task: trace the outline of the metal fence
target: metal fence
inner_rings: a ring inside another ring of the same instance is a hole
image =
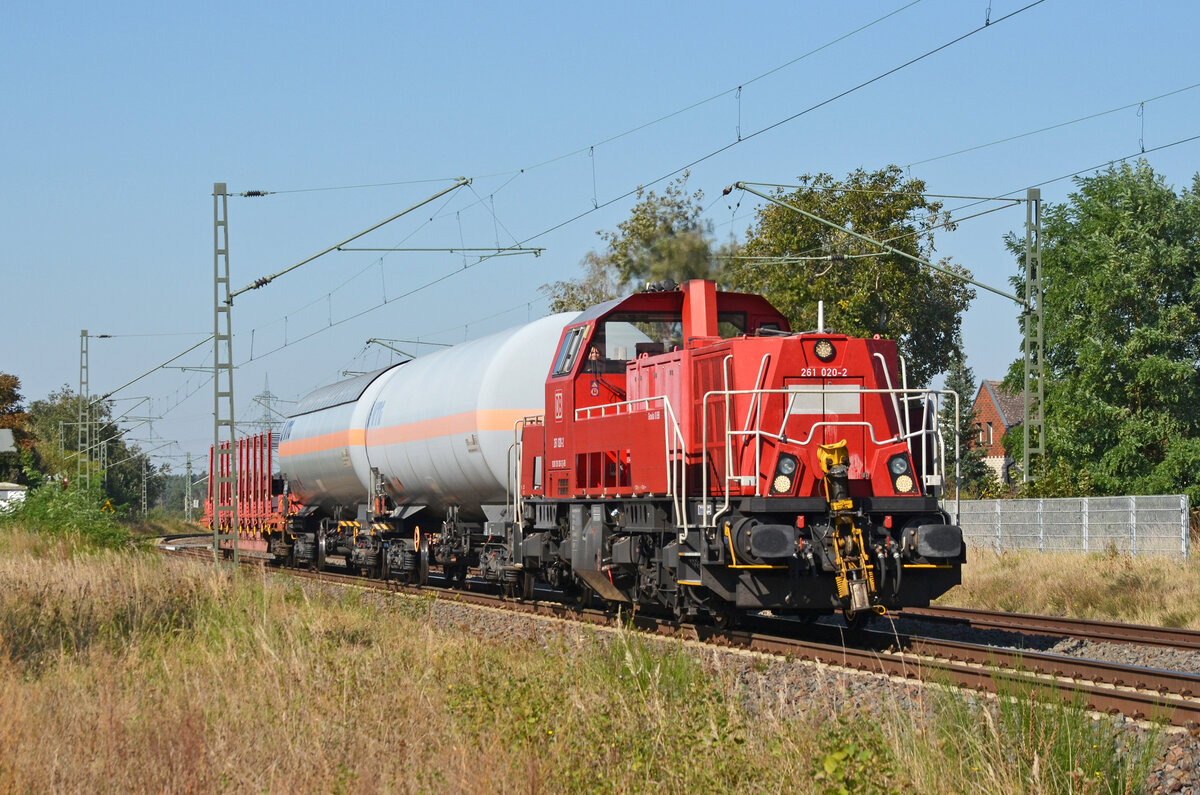
[[[1111,550],[1125,554],[1188,557],[1190,553],[1189,502],[1186,495],[986,500],[961,500],[958,521],[969,544],[1001,551],[1020,549],[1045,551],[1100,552]],[[948,510],[954,511],[955,501],[945,503]]]

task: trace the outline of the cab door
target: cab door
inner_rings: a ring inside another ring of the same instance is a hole
[[[574,446],[572,435],[575,405],[573,370],[590,326],[586,324],[565,329],[549,378],[546,383],[545,456],[546,468],[545,495],[552,498],[562,498],[570,495],[573,470]]]

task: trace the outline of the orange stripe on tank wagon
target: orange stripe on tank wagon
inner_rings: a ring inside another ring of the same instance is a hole
[[[279,456],[298,455],[321,452],[328,450],[352,446],[362,446],[365,442],[365,430],[360,428],[353,428],[347,430],[289,441],[281,442],[279,448]]]
[[[367,445],[376,446],[410,442],[480,431],[512,431],[516,422],[523,418],[541,413],[536,409],[499,409],[468,412],[371,430],[367,440],[367,432],[360,428],[326,434],[280,443],[279,456],[286,456],[318,453],[346,447]]]
[[[493,431],[512,431],[516,422],[525,417],[540,413],[535,409],[499,409],[474,411],[371,430],[366,443],[371,447],[418,441],[472,432]]]

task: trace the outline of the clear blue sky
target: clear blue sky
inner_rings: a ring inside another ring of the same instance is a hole
[[[1156,97],[1200,82],[1200,6],[1193,2],[1113,3],[1049,0],[1004,20],[1029,0],[729,3],[310,3],[9,3],[0,30],[0,64],[4,91],[0,269],[4,285],[0,370],[19,375],[27,401],[79,380],[79,329],[116,336],[90,342],[90,392],[107,393],[203,339],[212,330],[212,186],[280,192],[271,197],[230,199],[231,264],[235,288],[299,261],[468,176],[475,183],[357,242],[372,247],[539,246],[544,254],[487,259],[444,253],[333,253],[235,301],[238,420],[263,413],[250,399],[264,387],[289,400],[352,371],[385,366],[392,354],[364,343],[370,336],[456,342],[517,324],[547,312],[541,284],[578,275],[579,262],[631,209],[631,192],[729,144],[746,139],[692,167],[689,188],[701,189],[718,237],[743,236],[753,219],[754,197],[720,193],[736,180],[790,183],[800,174],[908,164],[933,193],[1020,196],[1028,186],[1200,134],[1200,88],[1051,131],[931,162],[918,162]],[[194,454],[201,468],[211,440],[212,389],[204,373],[165,369],[118,393],[117,398],[149,397],[155,422],[129,434],[158,455]],[[1024,211],[1013,207],[937,235],[938,250],[1002,289],[1016,269],[1000,238],[1024,224]],[[965,318],[965,343],[977,378],[999,378],[1019,352],[1015,305],[981,292]],[[1176,188],[1187,186],[1200,166],[1200,139],[1145,155]],[[757,136],[753,134],[978,28],[990,14],[989,27],[889,76]],[[1047,201],[1063,202],[1073,183],[1065,179],[1042,187]],[[211,344],[176,363],[211,365]],[[662,122],[634,129],[715,96]],[[889,18],[830,44],[893,11]]]

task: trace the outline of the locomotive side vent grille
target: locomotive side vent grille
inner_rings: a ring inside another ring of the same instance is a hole
[[[540,503],[536,505],[536,520],[535,527],[539,529],[547,529],[555,527],[556,523],[557,510],[557,506],[548,504]]]
[[[628,526],[632,528],[647,528],[652,527],[652,507],[647,504],[629,504],[626,508]]]

